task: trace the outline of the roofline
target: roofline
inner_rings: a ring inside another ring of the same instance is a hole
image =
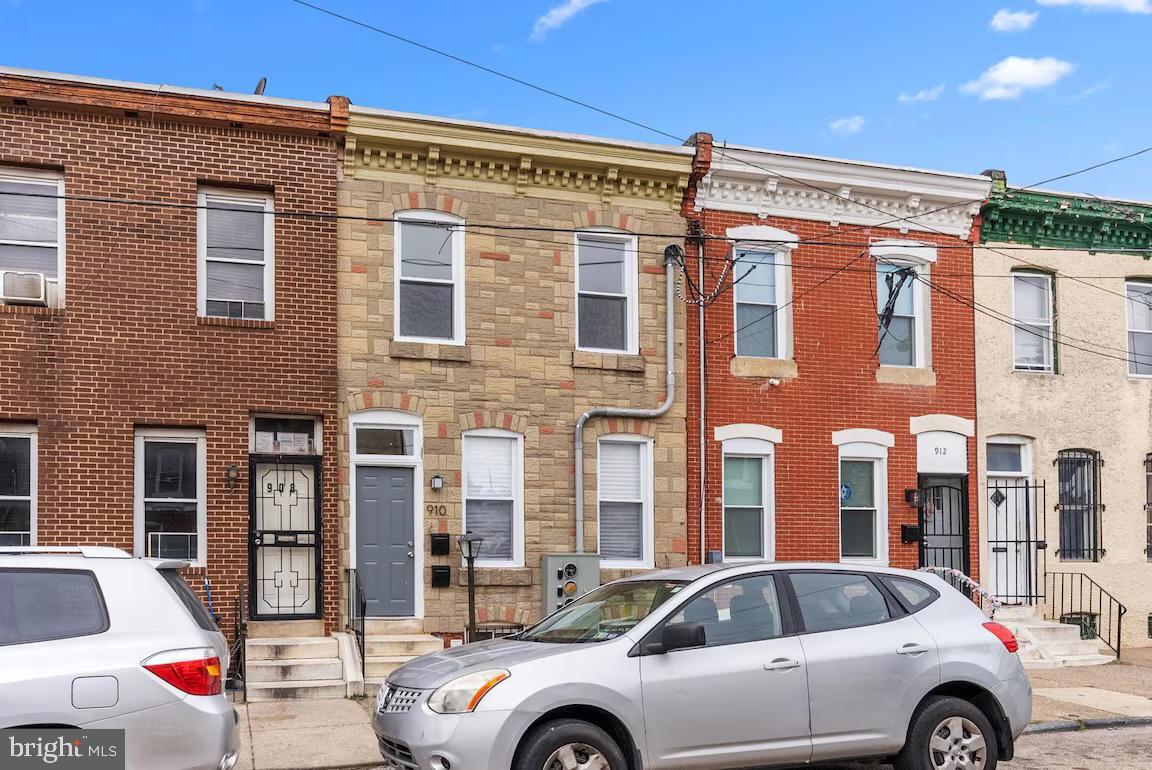
[[[637,141],[522,127],[505,124],[490,123],[391,110],[352,104],[349,109],[351,116],[359,115],[390,118],[418,122],[446,125],[532,137],[607,146],[622,147],[687,156],[695,156],[695,147],[691,145],[650,143]]]
[[[235,102],[247,102],[272,106],[279,106],[318,111],[328,113],[329,103],[205,89],[193,88],[165,84],[145,83],[22,68],[10,67],[0,65],[0,75],[31,79],[59,81],[127,90],[139,91],[150,95],[161,94],[181,95]]]
[[[987,183],[991,178],[981,174],[970,174],[875,162],[775,150],[745,145],[715,142],[713,146],[714,164],[723,164],[727,150],[735,150],[762,155],[783,157],[806,161],[811,161],[873,169],[935,176],[967,181]],[[739,162],[744,162],[729,155],[727,157]]]
[[[1087,193],[1081,193],[1062,191],[1039,187],[1015,188],[1008,186],[1005,194],[1016,193],[1032,193],[1104,203],[1112,203],[1125,204],[1152,208],[1152,201],[1144,201],[1132,199],[1098,196]]]

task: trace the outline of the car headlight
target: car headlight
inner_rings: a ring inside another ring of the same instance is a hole
[[[458,714],[472,712],[491,689],[510,676],[510,672],[502,669],[491,669],[465,675],[451,681],[437,689],[429,698],[428,705],[431,710],[443,714]]]

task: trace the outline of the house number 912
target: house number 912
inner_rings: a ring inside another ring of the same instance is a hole
[[[428,504],[426,508],[427,515],[432,516],[444,517],[447,516],[447,506],[442,504],[437,505],[435,504]]]
[[[934,448],[934,454],[940,456],[949,454],[946,447],[938,446]]]

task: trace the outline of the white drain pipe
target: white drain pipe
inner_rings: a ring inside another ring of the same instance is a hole
[[[674,293],[675,271],[684,254],[679,246],[672,245],[665,248],[666,304],[666,395],[662,404],[654,409],[611,407],[596,407],[588,410],[578,419],[575,428],[574,446],[576,499],[575,504],[576,552],[581,554],[585,553],[584,538],[584,450],[583,431],[589,420],[598,417],[618,417],[642,419],[655,419],[667,414],[673,404],[675,393],[675,299]]]

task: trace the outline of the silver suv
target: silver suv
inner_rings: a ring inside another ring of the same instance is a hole
[[[387,767],[426,770],[611,770],[758,767],[886,757],[901,770],[991,770],[1013,756],[1013,743],[1031,718],[1031,690],[1009,631],[989,618],[947,582],[926,573],[845,565],[776,563],[702,566],[656,572],[606,584],[514,637],[453,648],[416,659],[392,672],[377,698],[373,724]]]
[[[141,770],[231,770],[237,759],[237,717],[221,688],[229,657],[224,635],[178,572],[187,562],[143,560],[113,548],[0,548],[0,728],[43,727],[125,730],[126,767]]]

